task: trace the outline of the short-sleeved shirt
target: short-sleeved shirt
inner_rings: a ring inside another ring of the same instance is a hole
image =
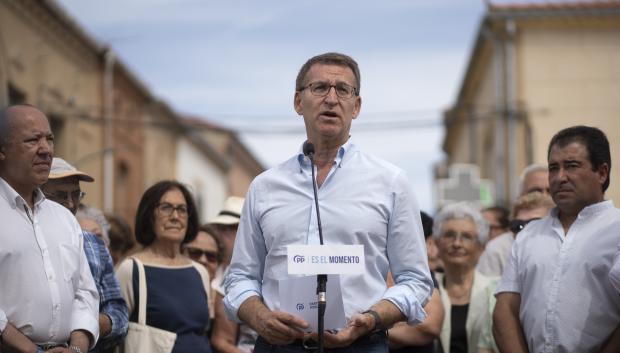
[[[521,298],[520,317],[529,352],[595,352],[600,350],[602,345],[620,323],[620,295],[615,291],[608,278],[616,247],[620,241],[620,210],[616,209],[611,201],[605,201],[583,208],[566,234],[554,208],[546,218],[529,223],[519,234],[514,244],[496,293],[508,292],[519,293]]]
[[[506,232],[490,240],[486,245],[484,251],[478,260],[477,269],[479,272],[486,276],[494,277],[498,277],[502,275],[505,263],[510,255],[511,248],[515,238],[512,232]]]

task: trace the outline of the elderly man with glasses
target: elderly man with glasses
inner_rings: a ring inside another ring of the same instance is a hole
[[[121,294],[119,284],[114,272],[114,268],[112,260],[103,239],[90,232],[82,231],[84,242],[83,248],[99,294],[99,341],[91,352],[102,352],[111,350],[120,343],[127,331],[128,325],[128,313],[126,304]],[[50,174],[48,180],[41,188],[47,198],[60,204],[76,215],[81,200],[85,194],[80,188],[80,181],[89,182],[95,181],[92,177],[78,170],[61,158],[53,158]]]

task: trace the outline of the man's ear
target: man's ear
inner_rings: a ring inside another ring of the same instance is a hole
[[[296,91],[294,97],[294,108],[298,115],[303,115],[301,104],[301,99],[300,92],[298,91]]]
[[[599,167],[597,171],[597,172],[599,175],[599,181],[601,184],[602,185],[608,179],[609,175],[609,167],[607,163],[602,163]]]
[[[4,160],[6,157],[5,151],[5,147],[0,147],[0,160]]]

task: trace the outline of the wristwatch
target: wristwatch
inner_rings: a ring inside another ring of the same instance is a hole
[[[363,312],[361,313],[364,314],[369,314],[373,317],[374,321],[374,326],[371,330],[370,332],[373,333],[377,332],[382,330],[382,324],[381,319],[378,313],[371,309]]]
[[[76,353],[83,353],[80,348],[79,346],[73,345],[69,345],[71,346],[67,347]]]

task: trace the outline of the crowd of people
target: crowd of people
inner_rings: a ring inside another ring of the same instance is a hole
[[[0,112],[0,352],[70,353],[95,352],[146,352],[147,343],[162,346],[161,352],[290,353],[316,350],[320,335],[309,329],[310,324],[283,307],[280,289],[298,276],[287,273],[287,246],[295,244],[364,245],[364,273],[337,276],[346,322],[345,327],[324,332],[325,349],[337,353],[479,352],[620,352],[620,212],[604,195],[610,183],[611,157],[607,136],[595,127],[573,126],[555,133],[547,148],[548,165],[529,165],[520,177],[519,194],[509,209],[499,206],[485,207],[465,202],[446,204],[433,217],[421,211],[401,169],[362,152],[353,142],[349,131],[361,108],[359,67],[353,59],[340,53],[326,53],[309,59],[298,73],[293,107],[303,118],[312,152],[301,148],[292,158],[256,177],[245,198],[229,196],[218,215],[202,224],[191,190],[179,181],[163,180],[147,188],[138,204],[133,230],[123,219],[84,205],[80,183],[97,181],[53,153],[54,139],[47,116],[36,107],[24,104],[9,106]],[[141,326],[153,327],[160,340],[148,342],[138,333]]]

